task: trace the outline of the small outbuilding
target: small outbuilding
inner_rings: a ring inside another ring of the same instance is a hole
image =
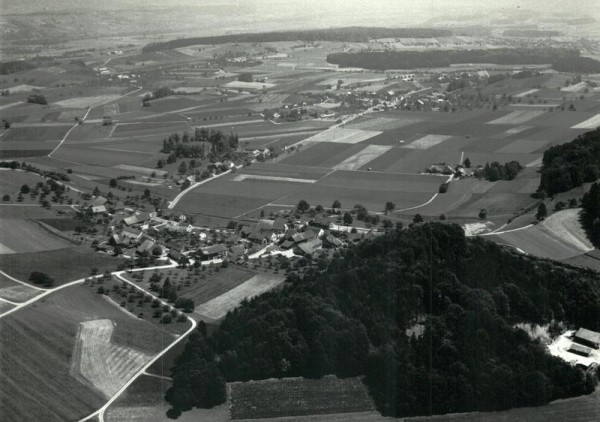
[[[575,334],[573,338],[574,342],[578,343],[582,345],[596,349],[600,348],[600,333],[585,329],[586,328],[580,328]]]

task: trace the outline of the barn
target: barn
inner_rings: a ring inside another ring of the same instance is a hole
[[[573,341],[582,345],[596,349],[600,348],[600,333],[595,332],[584,328],[580,328],[575,334],[573,338]]]

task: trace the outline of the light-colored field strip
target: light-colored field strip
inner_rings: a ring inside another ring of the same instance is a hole
[[[96,107],[118,99],[121,96],[118,94],[111,94],[107,95],[103,95],[73,98],[59,101],[54,104],[68,108],[73,108]]]
[[[420,149],[422,150],[430,148],[443,142],[453,137],[454,136],[448,135],[427,135],[414,141],[406,145],[402,146],[402,148],[413,149]]]
[[[516,110],[508,114],[492,121],[488,122],[488,124],[521,124],[540,116],[547,111],[541,110]],[[547,105],[544,106],[548,107]]]
[[[310,184],[318,182],[316,181],[318,180],[308,179],[293,178],[273,176],[268,176],[248,174],[239,174],[230,180],[237,182],[243,181],[248,179],[253,180],[259,180],[278,181],[300,183],[306,183]]]
[[[370,131],[355,129],[342,128],[334,127],[301,141],[302,144],[313,143],[328,142],[348,144],[356,144],[383,133],[379,131]]]
[[[581,83],[574,84],[567,87],[562,87],[561,90],[563,92],[576,92],[581,90],[585,88],[586,86],[586,82],[579,82]]]
[[[11,103],[0,106],[0,110],[8,109],[9,108],[22,104],[24,104],[24,102],[19,101],[17,102]]]
[[[271,88],[277,85],[271,83],[251,82],[235,81],[231,81],[223,86],[227,88],[244,89],[256,89]]]
[[[579,221],[579,214],[582,209],[574,208],[553,213],[541,223],[541,226],[551,232],[555,237],[577,249],[583,253],[588,252],[594,249],[594,247],[588,239]]]
[[[532,126],[522,125],[523,126],[519,126],[506,130],[504,133],[508,135],[512,135],[520,133],[524,131],[532,128]]]
[[[1,243],[0,244],[0,255],[7,254],[12,254],[16,253],[14,250],[5,245]]]
[[[228,312],[236,307],[246,298],[250,298],[261,294],[277,286],[283,282],[283,278],[274,276],[262,275],[256,275],[251,278],[240,285],[225,293],[197,307],[196,311],[200,314],[214,320],[217,320],[225,316]]]
[[[82,377],[104,394],[107,398],[115,394],[146,362],[150,360],[151,356],[131,348],[117,345],[111,342],[114,325],[110,318],[81,322],[77,336],[71,373],[77,378]]]
[[[539,89],[531,89],[526,91],[525,91],[515,95],[514,97],[519,98],[525,97],[528,95],[534,94],[535,93],[539,91]]]
[[[598,114],[578,124],[571,127],[573,129],[594,129],[598,127],[600,127],[600,114]]]
[[[392,148],[392,146],[376,145],[368,145],[367,147],[335,166],[333,168],[337,170],[356,170],[382,155],[388,151]]]

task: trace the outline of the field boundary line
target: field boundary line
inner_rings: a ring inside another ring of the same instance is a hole
[[[60,148],[67,138],[70,133],[78,126],[82,123],[78,122],[77,122],[69,129],[60,142],[48,155],[47,158],[52,158],[52,154],[53,154]],[[87,112],[86,113],[82,119],[82,121],[85,121],[89,113],[92,109],[93,108],[88,108]]]

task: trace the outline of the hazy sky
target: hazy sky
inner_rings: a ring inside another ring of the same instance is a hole
[[[284,29],[288,27],[312,27],[354,25],[402,26],[421,23],[448,15],[471,15],[480,16],[485,20],[525,10],[534,11],[536,15],[549,14],[579,15],[600,17],[600,0],[0,0],[0,9],[9,13],[21,13],[29,11],[83,10],[87,9],[108,10],[128,9],[142,11],[149,11],[155,8],[171,9],[173,15],[189,11],[189,18],[198,18],[199,22],[211,21],[206,30],[217,33],[229,30],[233,27],[244,30]],[[168,9],[161,12],[169,15]]]

